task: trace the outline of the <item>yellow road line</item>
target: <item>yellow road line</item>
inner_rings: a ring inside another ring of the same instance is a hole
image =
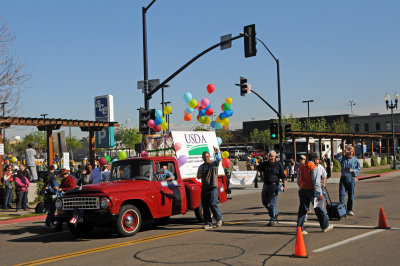
[[[167,234],[149,237],[115,244],[96,248],[75,252],[70,253],[56,256],[38,260],[18,264],[15,266],[30,265],[37,265],[56,261],[74,257],[88,254],[112,249],[127,246],[146,242],[179,235],[199,231],[204,229],[197,228],[199,229],[190,229]]]

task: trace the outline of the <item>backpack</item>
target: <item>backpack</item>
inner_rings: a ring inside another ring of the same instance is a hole
[[[35,209],[35,213],[46,213],[47,211],[46,204],[45,206],[44,202],[40,202],[36,205]]]

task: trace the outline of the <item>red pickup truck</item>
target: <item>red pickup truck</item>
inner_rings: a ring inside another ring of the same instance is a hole
[[[56,200],[56,207],[58,211],[56,218],[59,222],[67,222],[70,232],[77,236],[91,232],[95,226],[114,227],[120,236],[132,236],[139,232],[144,219],[156,219],[167,220],[171,215],[184,214],[189,210],[194,210],[196,217],[199,221],[203,220],[201,201],[201,183],[194,178],[182,179],[176,158],[168,156],[160,157],[145,157],[122,160],[112,163],[111,173],[108,181],[103,183],[81,186],[68,191],[61,199]],[[174,174],[175,179],[170,181],[160,181],[158,175],[161,165],[167,165],[169,171]],[[219,199],[221,203],[227,201],[226,190],[226,180],[224,175],[219,177]]]

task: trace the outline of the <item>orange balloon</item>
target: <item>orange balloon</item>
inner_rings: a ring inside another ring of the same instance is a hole
[[[184,119],[186,121],[190,121],[192,119],[192,115],[190,114],[185,114]]]

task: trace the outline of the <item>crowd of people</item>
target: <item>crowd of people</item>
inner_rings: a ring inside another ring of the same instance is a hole
[[[257,171],[254,183],[257,188],[259,176],[263,184],[261,195],[262,202],[268,211],[269,219],[268,226],[273,226],[277,224],[279,213],[277,206],[279,192],[284,192],[286,189],[286,181],[294,182],[296,178],[299,189],[298,195],[299,199],[297,226],[301,227],[303,234],[307,234],[303,227],[310,209],[310,204],[312,204],[320,225],[322,231],[327,232],[333,229],[333,226],[329,224],[329,219],[325,211],[325,195],[324,191],[327,179],[331,177],[332,160],[326,155],[321,159],[315,154],[307,156],[301,155],[298,163],[292,159],[285,165],[280,161],[276,160],[277,153],[271,149],[266,157],[249,157],[246,163],[246,167],[248,171]],[[346,147],[345,153],[337,158],[341,164],[341,175],[339,185],[339,202],[345,204],[345,194],[348,193],[347,210],[347,215],[354,216],[354,200],[355,178],[360,171],[360,164],[354,156],[355,152],[353,146],[350,145]],[[237,162],[233,161],[234,170],[238,171]]]

